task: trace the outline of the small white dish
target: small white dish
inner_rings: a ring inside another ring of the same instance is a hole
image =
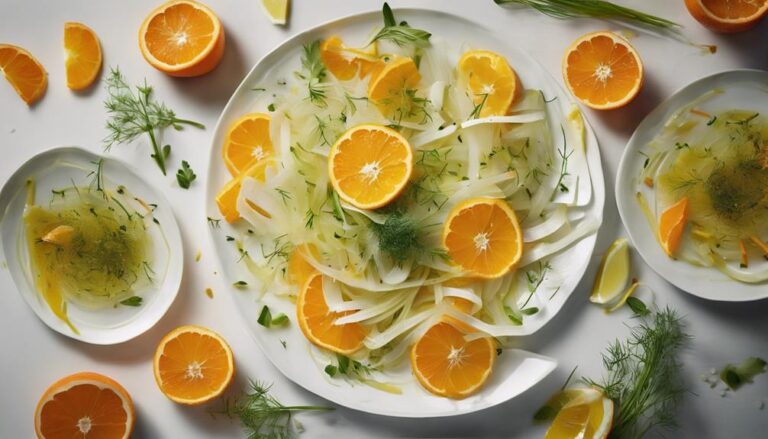
[[[521,350],[507,349],[498,359],[490,379],[480,392],[459,401],[433,395],[422,388],[413,376],[407,363],[386,375],[388,381],[402,388],[402,394],[391,394],[362,384],[330,379],[324,372],[315,352],[295,323],[295,306],[287,300],[261,295],[256,290],[231,287],[228,291],[249,332],[270,361],[289,379],[308,390],[333,402],[353,409],[380,415],[416,418],[451,416],[473,412],[494,406],[514,398],[544,379],[558,365],[555,360]],[[221,218],[214,199],[222,186],[231,178],[221,158],[221,146],[231,123],[244,114],[266,109],[268,96],[262,96],[254,90],[297,68],[303,44],[333,35],[339,35],[346,41],[361,43],[369,38],[372,30],[381,26],[381,11],[374,11],[341,18],[300,33],[286,41],[260,60],[246,76],[225,107],[215,129],[210,157],[209,177],[206,198],[206,212],[210,218]],[[506,56],[514,67],[526,88],[543,90],[550,103],[550,109],[561,117],[570,141],[578,137],[565,120],[572,108],[572,100],[545,69],[529,55],[497,37],[492,30],[460,17],[438,11],[407,8],[395,10],[397,18],[428,30],[451,45],[494,50]],[[597,236],[593,232],[550,259],[552,264],[558,267],[557,275],[549,277],[541,286],[547,305],[535,318],[528,319],[521,330],[526,335],[535,333],[556,315],[575,289],[587,269]],[[582,180],[583,184],[592,184],[592,191],[583,191],[583,212],[592,216],[598,224],[602,219],[605,191],[598,144],[591,127],[585,122],[586,155],[590,177]],[[230,284],[248,278],[249,274],[242,264],[237,263],[240,256],[226,236],[238,236],[246,232],[245,224],[228,225],[222,220],[218,226],[210,227],[211,243],[224,275]],[[288,327],[267,329],[256,323],[260,310],[265,303],[275,313],[286,313],[292,321]],[[560,137],[560,126],[554,126],[553,136]]]
[[[690,102],[715,89],[723,91],[696,105],[702,111],[713,112],[734,108],[754,110],[763,114],[768,113],[768,72],[757,70],[733,70],[719,73],[698,80],[686,86],[671,96],[650,113],[637,128],[625,148],[618,170],[615,191],[618,209],[631,241],[646,263],[661,276],[677,287],[693,295],[710,300],[734,302],[750,301],[768,298],[768,288],[765,283],[749,284],[735,281],[714,268],[698,267],[683,261],[672,260],[661,249],[636,199],[636,193],[641,190],[648,199],[649,205],[654,206],[653,193],[638,179],[646,158],[641,153],[647,144],[653,140],[673,113]]]
[[[169,204],[165,197],[142,180],[135,171],[116,159],[101,156],[77,147],[60,147],[43,152],[24,163],[8,180],[0,193],[0,238],[3,257],[17,290],[37,316],[52,329],[64,335],[87,343],[104,345],[120,343],[131,339],[148,330],[164,315],[177,295],[181,282],[183,267],[183,251],[180,231]],[[78,185],[86,183],[88,170],[94,170],[97,161],[102,159],[104,180],[109,189],[122,184],[134,195],[157,206],[152,214],[159,224],[149,229],[152,239],[153,281],[150,286],[136,293],[143,298],[140,306],[118,306],[111,308],[93,310],[81,307],[71,301],[66,304],[68,317],[80,334],[75,333],[66,323],[55,315],[36,288],[32,275],[24,231],[23,215],[27,196],[26,182],[32,178],[35,183],[36,201],[49,200],[53,189],[72,186],[73,181]]]

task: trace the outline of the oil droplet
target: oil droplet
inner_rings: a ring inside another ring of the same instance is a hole
[[[213,290],[210,288],[206,288],[205,290],[205,294],[211,299],[213,299],[214,295]]]

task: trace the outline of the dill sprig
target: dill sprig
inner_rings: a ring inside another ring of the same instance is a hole
[[[567,139],[563,128],[561,125],[561,130],[562,134],[563,142],[562,148],[557,151],[562,160],[561,165],[559,178],[556,187],[562,192],[569,192],[569,188],[565,185],[563,181],[566,176],[570,175],[568,172],[568,161],[570,157],[574,152],[572,149],[569,153],[567,150]]]
[[[327,70],[320,56],[320,40],[316,40],[303,46],[303,53],[301,58],[301,62],[303,73],[298,76],[307,81],[308,97],[309,101],[318,106],[324,106],[326,97],[326,88],[323,82],[327,75]]]
[[[156,130],[160,130],[170,126],[177,130],[183,129],[183,125],[190,125],[204,130],[204,125],[190,120],[177,118],[174,111],[166,107],[164,103],[158,103],[152,98],[153,88],[144,81],[144,85],[135,86],[136,93],[129,85],[119,69],[117,66],[111,69],[110,73],[105,80],[105,87],[109,96],[104,103],[109,117],[107,124],[109,134],[103,141],[107,151],[114,145],[129,142],[144,133],[149,135],[153,150],[152,157],[165,176],[166,172],[165,160],[170,154],[170,145],[166,145],[161,148],[156,139]]]
[[[389,5],[385,2],[383,6],[382,11],[384,26],[371,40],[369,45],[380,40],[388,40],[400,47],[411,45],[417,47],[425,47],[430,44],[429,40],[432,34],[423,30],[410,27],[407,22],[403,21],[398,24]]]
[[[404,261],[411,257],[414,253],[423,247],[421,242],[418,224],[406,214],[404,210],[395,208],[387,217],[384,223],[380,224],[373,222],[370,223],[370,229],[378,240],[379,245],[379,249],[390,257],[395,261],[400,262]]]
[[[678,23],[603,0],[493,0],[500,5],[511,4],[530,7],[540,12],[555,18],[592,18],[616,20],[653,27],[665,30],[676,30],[681,27]]]
[[[650,316],[633,329],[628,339],[622,342],[618,340],[609,346],[603,356],[603,362],[608,374],[600,382],[584,379],[587,383],[600,389],[615,402],[618,408],[610,438],[615,439],[641,439],[650,430],[657,427],[671,429],[676,426],[675,417],[676,409],[686,391],[681,373],[681,365],[678,359],[679,351],[691,337],[684,332],[682,318],[674,311],[667,308]]]
[[[249,439],[287,439],[291,437],[291,427],[290,421],[293,413],[303,411],[332,411],[334,407],[320,406],[286,406],[269,394],[270,386],[256,381],[250,381],[251,391],[232,401],[226,399],[222,413],[226,416],[239,419],[246,430]]]

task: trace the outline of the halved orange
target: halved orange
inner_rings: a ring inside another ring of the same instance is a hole
[[[222,153],[225,164],[232,175],[237,176],[257,162],[271,155],[273,151],[273,146],[270,136],[270,115],[262,113],[250,113],[241,117],[230,126],[222,148]]]
[[[400,194],[407,184],[412,172],[413,162],[413,155],[410,144],[401,134],[390,128],[377,125],[360,125],[345,132],[331,148],[328,163],[328,170],[332,185],[342,199],[361,209],[376,209],[387,204]]]
[[[265,178],[267,166],[271,163],[269,160],[263,160],[253,164],[252,166],[228,182],[217,195],[215,200],[220,212],[228,223],[232,223],[240,219],[240,215],[237,209],[237,201],[241,188],[243,179],[247,177],[251,177],[263,182]]]
[[[688,209],[689,201],[688,197],[683,197],[674,204],[666,209],[660,216],[659,221],[659,240],[663,249],[668,256],[672,257],[679,246],[681,238],[687,222],[688,216]]]
[[[91,372],[81,372],[62,378],[51,385],[42,396],[35,409],[35,431],[38,439],[128,439],[131,435],[135,418],[134,408],[130,395],[121,385],[109,377]]]
[[[367,92],[369,100],[375,104],[385,116],[403,118],[407,115],[412,105],[413,100],[409,93],[413,93],[419,84],[421,77],[415,62],[409,57],[395,56],[380,60],[372,69]]]
[[[440,322],[431,327],[414,345],[411,350],[410,359],[412,370],[420,384],[429,391],[437,395],[458,399],[467,397],[480,389],[489,377],[492,370],[496,355],[496,346],[492,338],[486,337],[479,338],[469,341],[465,340],[465,333],[448,322]]]
[[[41,97],[45,91],[47,86],[47,73],[41,64],[27,51],[20,47],[8,44],[0,44],[0,69],[7,80],[21,98],[30,106]]]
[[[473,50],[465,53],[460,59],[458,65],[458,71],[469,88],[473,101],[480,109],[478,116],[483,117],[498,115],[506,115],[519,93],[520,87],[518,76],[503,56],[494,52],[483,50]]]
[[[579,38],[569,47],[563,59],[563,72],[564,80],[572,94],[584,104],[595,109],[602,110],[619,108],[630,102],[639,92],[643,83],[643,65],[639,56],[627,40],[611,32],[604,31],[587,34]]]
[[[156,381],[163,394],[176,403],[187,405],[198,405],[211,400],[221,395],[232,381],[235,369],[232,351],[224,339],[212,330],[200,326],[186,325],[177,328],[168,333],[160,342],[154,355],[153,368]]]
[[[202,3],[192,0],[172,0],[155,9],[146,17],[139,30],[139,46],[143,56],[152,66],[172,76],[187,77],[199,76],[209,72],[218,65],[224,52],[225,42],[225,35],[223,27],[219,19],[213,11]]]
[[[453,208],[446,221],[442,238],[443,244],[453,262],[477,277],[484,278],[496,278],[508,273],[522,257],[523,249],[522,231],[515,213],[504,199],[478,197],[466,200]]]
[[[75,90],[81,90],[86,88],[94,82],[102,66],[102,53],[100,43],[94,31],[84,24],[73,22],[66,22],[64,28],[64,46],[66,54],[65,64],[67,83],[68,88]]]
[[[739,32],[750,29],[759,23],[768,13],[768,0],[685,0],[686,6],[692,16],[704,26],[716,32],[729,33]]]
[[[336,325],[335,321],[339,318],[351,313],[353,311],[341,312],[334,312],[330,311],[325,300],[323,288],[323,276],[319,273],[315,273],[306,280],[299,295],[296,306],[299,325],[306,338],[315,345],[345,355],[353,353],[362,347],[363,341],[369,332],[361,323],[352,323]]]

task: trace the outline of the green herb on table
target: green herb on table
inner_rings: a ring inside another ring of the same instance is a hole
[[[178,170],[176,175],[177,181],[180,187],[187,189],[190,187],[192,181],[196,180],[196,175],[192,169],[187,161],[183,160],[182,163],[182,167]]]
[[[766,372],[766,362],[764,359],[755,357],[748,358],[738,365],[728,364],[720,373],[720,379],[734,391],[746,383],[752,382],[753,377]]]
[[[249,439],[283,439],[291,437],[291,420],[294,413],[305,411],[333,411],[334,407],[320,406],[285,406],[269,393],[271,386],[252,380],[249,392],[233,400],[226,400],[221,413],[231,418],[238,418],[245,429]]]
[[[636,315],[641,316],[645,316],[649,315],[651,311],[649,309],[643,301],[635,297],[631,296],[627,298],[626,303],[629,307]]]
[[[645,13],[602,0],[493,0],[500,5],[517,5],[530,7],[540,12],[555,18],[591,18],[615,20],[666,30],[678,30],[680,25],[670,20]]]
[[[289,321],[287,314],[281,313],[273,316],[268,306],[264,305],[257,320],[258,323],[266,328],[278,327],[286,325]]]
[[[370,44],[380,40],[386,40],[391,42],[400,47],[411,45],[418,48],[428,46],[431,33],[423,30],[410,27],[407,23],[403,21],[398,24],[389,5],[385,2],[382,9],[384,27],[371,39]]]
[[[676,427],[675,417],[677,409],[684,395],[687,391],[681,373],[682,367],[678,359],[680,351],[691,337],[684,331],[683,319],[674,311],[668,308],[643,318],[642,323],[635,327],[627,340],[613,342],[603,355],[603,362],[606,369],[606,374],[601,381],[585,380],[589,384],[603,391],[615,404],[616,415],[610,437],[626,439],[641,439],[651,430],[657,427],[671,429]]]
[[[121,305],[135,307],[141,306],[141,305],[143,301],[142,297],[138,296],[132,296],[128,298],[121,301],[120,302]]]
[[[205,129],[204,125],[190,120],[177,118],[175,113],[164,104],[156,102],[152,96],[153,90],[144,80],[144,86],[136,86],[135,90],[129,85],[119,69],[115,66],[110,72],[105,81],[108,98],[104,103],[109,117],[107,124],[109,135],[104,139],[105,149],[109,150],[113,145],[131,142],[143,133],[147,133],[150,139],[153,150],[151,156],[163,173],[166,174],[166,160],[169,156],[171,151],[170,145],[160,146],[156,137],[158,131],[170,126],[177,130],[182,130],[185,125]]]

